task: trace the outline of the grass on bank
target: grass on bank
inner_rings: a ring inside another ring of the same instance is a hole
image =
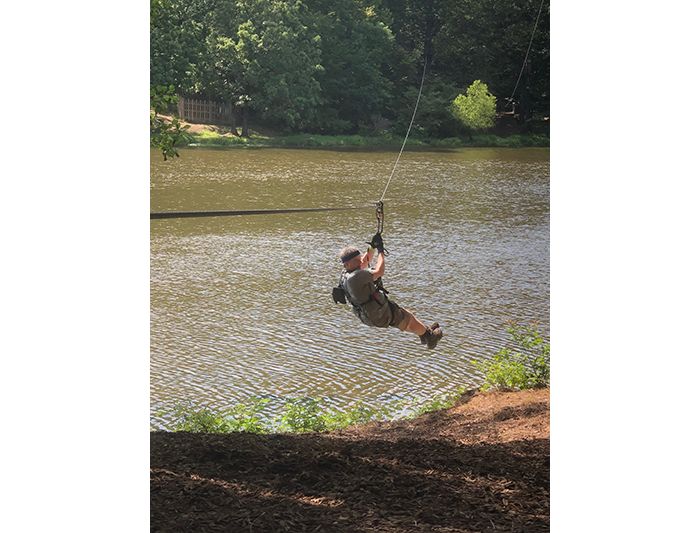
[[[399,148],[403,141],[403,137],[388,134],[368,136],[358,135],[332,135],[298,134],[274,136],[267,136],[256,133],[247,138],[205,130],[201,132],[190,134],[192,138],[191,146],[208,146],[249,148],[260,147],[313,148],[349,148],[366,149]],[[406,144],[408,148],[418,149],[476,147],[549,147],[549,136],[545,134],[515,134],[504,137],[493,134],[475,134],[470,138],[455,137],[440,139],[431,139],[409,138]]]
[[[391,411],[398,407],[411,418],[432,412],[453,407],[466,391],[467,387],[460,387],[450,392],[437,395],[427,401],[412,401],[399,406],[376,408],[361,403],[343,410],[327,406],[322,400],[314,398],[296,398],[288,400],[283,407],[280,415],[272,418],[267,417],[264,412],[269,400],[256,398],[223,410],[188,406],[181,406],[176,409],[173,422],[169,424],[168,430],[209,433],[247,432],[252,433],[295,433],[331,431],[369,422],[389,420]],[[535,327],[513,325],[508,328],[512,347],[504,347],[494,354],[492,359],[485,361],[471,361],[484,376],[483,390],[521,390],[548,386],[550,377],[550,354],[549,343]]]

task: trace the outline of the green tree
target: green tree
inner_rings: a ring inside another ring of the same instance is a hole
[[[457,0],[384,0],[383,4],[391,14],[391,28],[396,37],[397,44],[409,53],[413,52],[414,59],[418,57],[427,58],[429,64],[433,63],[434,53],[436,52],[434,44],[436,36],[444,23],[447,5]]]
[[[209,0],[151,0],[150,23],[150,81],[152,87],[174,85],[176,92],[189,92],[197,81],[197,66],[201,61],[206,34],[206,28],[204,20]]]
[[[481,130],[493,127],[496,113],[496,97],[489,92],[487,85],[479,80],[475,80],[467,89],[465,94],[461,94],[456,97],[452,104],[452,110],[455,116],[460,120],[471,130]]]
[[[313,122],[320,99],[320,87],[317,77],[320,70],[320,37],[312,32],[303,22],[305,7],[302,1],[262,0],[218,0],[208,19],[205,60],[202,65],[198,92],[217,98],[231,101],[242,110],[245,134],[248,112],[254,112],[262,121],[290,130],[303,128]]]
[[[247,105],[250,99],[246,91],[244,65],[237,50],[237,43],[235,39],[212,32],[206,39],[206,59],[201,66],[197,93],[202,94],[210,99],[232,102],[237,109],[242,110],[243,120],[243,129],[242,134],[245,138],[249,135],[247,119]],[[231,126],[233,131],[237,133],[235,119]]]
[[[374,121],[385,114],[391,102],[392,83],[386,73],[390,72],[394,46],[393,36],[386,23],[373,7],[345,0],[307,0],[308,9],[306,22],[315,34],[320,35],[321,63],[323,68],[319,70],[318,75],[321,91],[318,119],[314,129],[333,133],[352,131],[364,126],[371,126]]]
[[[261,0],[246,0],[238,2],[243,22],[238,26],[234,48],[237,60],[242,65],[241,82],[243,93],[250,105],[263,119],[289,129],[301,129],[313,121],[320,97],[320,87],[317,76],[320,69],[320,37],[308,31],[301,19],[301,11],[305,8],[301,1],[292,2]]]

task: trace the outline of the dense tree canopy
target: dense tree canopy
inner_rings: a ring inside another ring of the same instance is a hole
[[[313,123],[320,101],[320,85],[317,79],[317,72],[322,68],[320,64],[320,37],[309,31],[303,20],[304,5],[300,2],[292,2],[261,0],[236,1],[235,26],[230,33],[209,36],[217,50],[215,56],[228,67],[218,73],[219,85],[229,81],[238,92],[219,94],[230,99],[237,96],[238,100],[257,112],[262,120],[285,127],[301,129]]]
[[[322,89],[318,120],[314,126],[324,131],[339,132],[355,130],[365,123],[386,113],[391,99],[392,82],[388,77],[391,56],[387,53],[393,49],[393,37],[391,31],[372,9],[361,2],[349,2],[345,0],[307,0],[307,23],[319,40],[322,56],[317,78]]]
[[[465,130],[450,109],[455,97],[476,80],[483,80],[496,98],[499,109],[505,109],[518,79],[540,3],[536,0],[151,0],[151,86],[174,86],[177,93],[233,102],[245,115],[250,114],[257,124],[284,130],[335,133],[378,130],[390,125],[400,132],[410,118],[426,57],[428,66],[422,101],[415,123],[416,133],[434,136],[453,136]],[[525,118],[549,113],[549,6],[545,3],[515,97]]]

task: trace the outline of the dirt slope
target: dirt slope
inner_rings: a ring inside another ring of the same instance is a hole
[[[485,531],[538,532],[549,531],[549,390],[509,393],[467,393],[458,406],[409,421],[370,424],[328,434],[281,435],[153,433],[151,437],[151,531],[303,532],[364,531],[389,532],[478,532]]]

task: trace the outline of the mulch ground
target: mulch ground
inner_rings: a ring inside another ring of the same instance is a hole
[[[151,436],[151,530],[167,532],[312,532],[356,531],[399,532],[429,531],[440,532],[549,532],[549,390],[510,393],[467,393],[456,407],[407,421],[370,424],[332,433],[256,435],[242,433],[225,435],[155,432]]]

